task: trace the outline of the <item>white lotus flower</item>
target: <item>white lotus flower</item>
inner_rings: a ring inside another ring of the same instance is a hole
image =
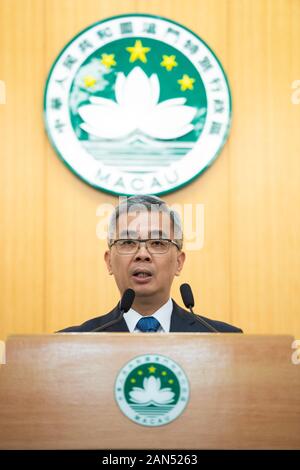
[[[152,376],[148,378],[144,378],[143,383],[143,388],[137,387],[133,387],[133,390],[129,394],[133,402],[143,404],[149,404],[150,402],[154,402],[158,404],[167,404],[173,401],[175,393],[169,388],[165,388],[161,389],[161,382],[160,378],[156,378]]]
[[[118,72],[115,84],[115,95],[116,101],[96,96],[90,98],[90,104],[79,107],[78,112],[83,121],[81,128],[92,135],[101,138],[122,138],[133,132],[141,132],[153,138],[164,139],[171,139],[180,137],[191,131],[194,127],[191,122],[197,112],[196,108],[184,105],[186,98],[180,97],[166,100],[158,104],[160,89],[159,81],[156,74],[152,74],[149,78],[140,67],[135,67],[126,78],[123,72]]]

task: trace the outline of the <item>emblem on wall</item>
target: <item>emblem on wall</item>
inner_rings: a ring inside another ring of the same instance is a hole
[[[106,19],[87,28],[70,41],[59,55],[52,67],[47,80],[44,101],[44,113],[47,132],[54,149],[69,168],[87,183],[96,188],[119,195],[146,194],[161,194],[173,191],[188,183],[206,169],[220,152],[228,136],[231,116],[231,98],[227,80],[220,63],[210,48],[196,34],[179,24],[161,17],[131,14]]]
[[[115,385],[115,397],[118,404],[123,413],[130,419],[136,423],[146,426],[161,426],[169,423],[181,415],[187,404],[189,399],[189,384],[186,375],[179,365],[169,358],[161,355],[153,355],[149,354],[136,357],[125,365],[119,373]]]

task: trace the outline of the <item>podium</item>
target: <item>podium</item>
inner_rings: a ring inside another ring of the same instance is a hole
[[[0,449],[300,449],[300,366],[291,361],[293,337],[284,335],[274,336],[231,334],[177,333],[163,334],[97,333],[67,333],[54,335],[10,336],[6,343],[6,363],[0,366]],[[154,413],[146,425],[140,420],[137,409],[147,413]],[[179,416],[170,417],[174,410],[172,402],[178,394]],[[123,402],[126,387],[132,390],[127,394],[132,403]],[[158,410],[163,413],[162,421],[155,425]],[[176,379],[181,388],[181,396],[175,390]],[[133,411],[132,416],[126,415],[126,407]],[[161,404],[154,407],[152,398]],[[161,387],[164,379],[169,386]]]

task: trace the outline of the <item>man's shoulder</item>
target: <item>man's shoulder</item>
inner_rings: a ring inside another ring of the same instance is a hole
[[[78,332],[91,332],[95,329],[112,320],[117,312],[117,308],[116,306],[113,310],[106,314],[96,317],[93,318],[86,321],[80,325],[76,325],[57,331],[57,333]]]
[[[210,318],[197,314],[193,314],[189,311],[182,308],[173,300],[173,321],[171,325],[173,331],[180,331],[203,332],[212,332],[201,322],[201,318],[219,332],[226,333],[244,333],[241,329],[230,324],[217,320],[213,320]]]
[[[211,324],[218,332],[231,333],[231,332],[238,333],[243,333],[242,329],[239,328],[232,325],[228,323],[217,320],[213,320],[202,316],[203,319],[207,322]]]

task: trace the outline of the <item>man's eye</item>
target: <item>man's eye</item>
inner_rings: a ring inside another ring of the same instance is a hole
[[[131,246],[136,244],[136,242],[132,240],[125,240],[121,242],[122,245]]]
[[[165,241],[161,240],[152,240],[151,243],[152,246],[158,247],[165,246]]]

